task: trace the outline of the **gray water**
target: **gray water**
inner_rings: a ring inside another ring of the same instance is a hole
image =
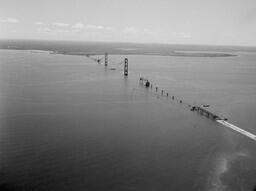
[[[1,122],[0,133],[0,190],[148,190],[219,190],[253,190],[256,185],[256,143],[246,137],[216,123],[189,110],[188,104],[210,104],[217,114],[227,117],[234,124],[252,133],[256,134],[256,52],[239,52],[237,57],[209,58],[130,55],[129,56],[109,55],[110,67],[116,67],[115,71],[107,69],[88,58],[80,56],[59,55],[44,53],[37,54],[22,50],[0,50],[0,118]],[[182,104],[165,97],[151,89],[147,89],[139,84],[139,76],[147,77],[153,84],[178,99],[184,100]],[[129,57],[129,76],[125,79],[122,73],[123,65],[116,64],[125,57]]]

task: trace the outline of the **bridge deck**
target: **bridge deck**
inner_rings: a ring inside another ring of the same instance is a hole
[[[195,110],[201,113],[201,114],[205,114],[208,118],[211,118],[215,120],[220,120],[221,118],[219,116],[204,108],[199,106],[194,106],[194,109],[192,110]]]

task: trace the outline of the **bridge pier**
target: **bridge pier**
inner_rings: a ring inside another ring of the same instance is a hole
[[[124,63],[124,76],[128,76],[128,58],[125,58]]]
[[[105,56],[105,66],[108,66],[108,53],[106,51]]]

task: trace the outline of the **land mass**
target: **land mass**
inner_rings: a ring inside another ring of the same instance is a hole
[[[233,53],[240,50],[236,47],[225,47],[213,46],[191,45],[178,45],[156,44],[148,44],[126,43],[86,42],[79,42],[57,41],[49,41],[27,40],[0,40],[0,49],[23,50],[31,50],[32,53],[40,53],[40,51],[48,51],[54,54],[77,55],[81,56],[96,55],[101,55],[106,52],[113,55],[146,55],[169,56],[173,56],[196,57],[227,57],[236,56],[238,55]]]

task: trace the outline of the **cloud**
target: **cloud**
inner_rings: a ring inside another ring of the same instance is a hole
[[[0,22],[5,23],[19,23],[19,20],[15,18],[8,18],[6,19],[0,19]]]
[[[95,25],[89,24],[91,25],[87,25],[86,24],[85,29],[90,30],[107,31],[115,32],[117,29],[113,28],[115,27],[105,26],[99,25]]]
[[[172,32],[171,34],[176,37],[179,38],[191,38],[191,34],[187,32]]]
[[[55,30],[52,32],[59,33],[70,33],[71,31],[70,30],[66,30],[58,29],[59,30]]]
[[[34,23],[36,25],[43,25],[44,23],[39,21]]]
[[[88,29],[97,30],[101,30],[105,28],[106,27],[104,27],[100,25],[86,25],[85,28]]]
[[[82,29],[86,26],[82,23],[77,23],[73,25],[72,28],[75,29]]]
[[[60,27],[68,27],[70,25],[66,23],[55,22],[57,23],[52,23],[53,26]]]
[[[152,37],[158,34],[159,32],[155,30],[153,30],[146,28],[140,28],[133,26],[129,26],[131,27],[125,27],[122,31],[125,35],[140,36],[152,36]]]
[[[37,29],[37,33],[41,33],[54,35],[61,34],[66,34],[71,32],[73,31],[68,30],[65,28],[66,29],[58,28],[54,28],[44,27],[40,27]]]
[[[140,31],[135,27],[134,26],[130,27],[125,27],[123,30],[124,33],[132,34],[136,34]]]
[[[107,30],[114,31],[115,29],[115,28],[107,26],[107,27],[104,28]]]
[[[39,28],[38,27],[37,32],[42,33],[52,33],[53,32],[50,28],[46,27],[40,27],[42,28]]]
[[[71,30],[72,28],[71,32],[81,32],[86,31],[87,33],[90,32],[94,32],[94,33],[98,32],[102,33],[103,32],[115,32],[116,30],[115,28],[108,26],[97,25],[89,24],[86,25],[82,23],[77,23],[73,25],[72,24]]]

